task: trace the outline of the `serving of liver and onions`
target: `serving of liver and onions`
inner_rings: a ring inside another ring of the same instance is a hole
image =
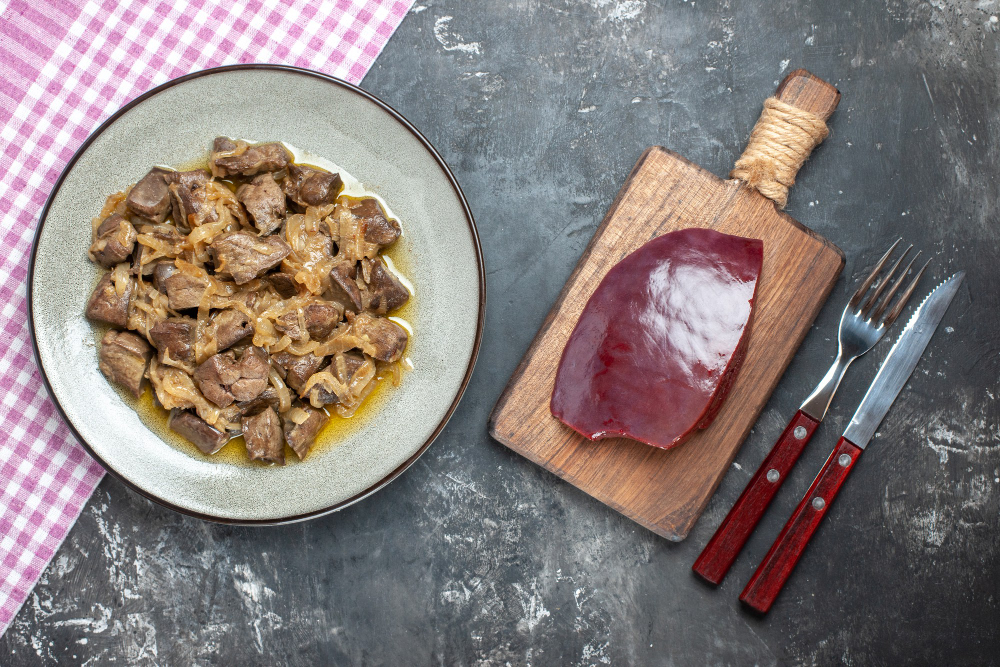
[[[282,143],[250,144],[221,137],[215,139],[206,170],[177,171],[155,167],[128,190],[111,195],[94,223],[89,258],[106,270],[85,306],[89,319],[111,325],[99,346],[99,368],[107,378],[139,398],[148,379],[157,403],[170,412],[168,426],[210,456],[234,437],[243,434],[250,459],[284,464],[286,443],[303,460],[332,413],[350,418],[381,379],[399,383],[408,331],[386,316],[409,300],[410,292],[380,255],[401,236],[401,225],[387,214],[376,198],[345,196],[341,175],[297,163]]]

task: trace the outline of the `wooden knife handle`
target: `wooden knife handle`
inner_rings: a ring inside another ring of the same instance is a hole
[[[802,553],[856,461],[863,450],[842,436],[827,461],[740,596],[740,600],[760,612],[765,613],[769,610],[798,561]]]
[[[799,410],[793,417],[711,539],[693,565],[694,572],[713,584],[720,584],[754,529],[819,425],[818,421]]]

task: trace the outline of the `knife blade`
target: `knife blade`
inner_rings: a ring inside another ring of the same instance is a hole
[[[944,281],[929,294],[916,310],[887,356],[843,435],[848,440],[861,449],[865,448],[910,376],[964,279],[965,271],[960,271]]]
[[[887,356],[847,428],[821,470],[740,596],[740,600],[764,614],[769,610],[850,471],[874,435],[876,430],[911,375],[965,277],[965,271],[960,271],[941,283],[927,296],[916,310]]]
[[[907,247],[886,275],[880,278],[880,274],[903,239],[899,237],[882,257],[851,297],[842,314],[837,334],[838,349],[836,357],[829,369],[792,417],[747,483],[742,492],[692,565],[693,572],[710,583],[718,585],[724,578],[789,475],[828,411],[838,387],[852,363],[874,347],[892,325],[913,293],[930,261],[917,271],[903,290],[903,281],[916,259],[915,255],[897,279],[890,281],[913,247]],[[901,296],[892,310],[867,305],[871,299],[883,299],[886,307],[901,288]],[[867,317],[865,310],[886,316]],[[883,297],[879,297],[888,285],[894,285]]]

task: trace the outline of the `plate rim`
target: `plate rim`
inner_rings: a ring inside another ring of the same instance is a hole
[[[304,521],[333,513],[358,502],[382,489],[413,465],[438,437],[453,415],[470,382],[478,358],[484,331],[486,307],[486,277],[484,256],[477,227],[471,209],[460,185],[446,162],[426,137],[398,111],[371,93],[342,79],[313,70],[287,65],[263,63],[239,63],[200,70],[169,80],[143,93],[120,108],[90,133],[65,166],[53,186],[39,214],[29,259],[26,296],[27,320],[34,359],[44,386],[63,422],[86,451],[106,472],[133,491],[162,506],[185,515],[220,524],[256,526],[280,525]],[[40,237],[51,206],[65,179],[78,160],[94,141],[123,115],[146,100],[176,85],[205,76],[229,72],[250,70],[277,71],[311,77],[342,88],[371,102],[389,114],[415,137],[433,157],[446,175],[462,206],[474,245],[479,281],[479,307],[475,337],[467,369],[454,399],[436,427],[414,454],[378,481],[355,495],[326,507],[304,513],[269,519],[240,519],[203,513],[179,506],[144,489],[124,477],[104,461],[81,435],[70,420],[57,398],[41,361],[34,319],[33,290],[37,253]]]

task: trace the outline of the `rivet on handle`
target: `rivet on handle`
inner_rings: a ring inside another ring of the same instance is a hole
[[[825,507],[826,501],[821,497],[815,497],[812,501],[812,507],[817,510],[821,510]]]
[[[793,434],[796,439],[801,440],[806,437],[807,431],[805,427],[800,425],[794,429]]]
[[[773,483],[777,482],[780,478],[780,474],[778,470],[771,468],[767,473],[766,477],[769,482]]]

